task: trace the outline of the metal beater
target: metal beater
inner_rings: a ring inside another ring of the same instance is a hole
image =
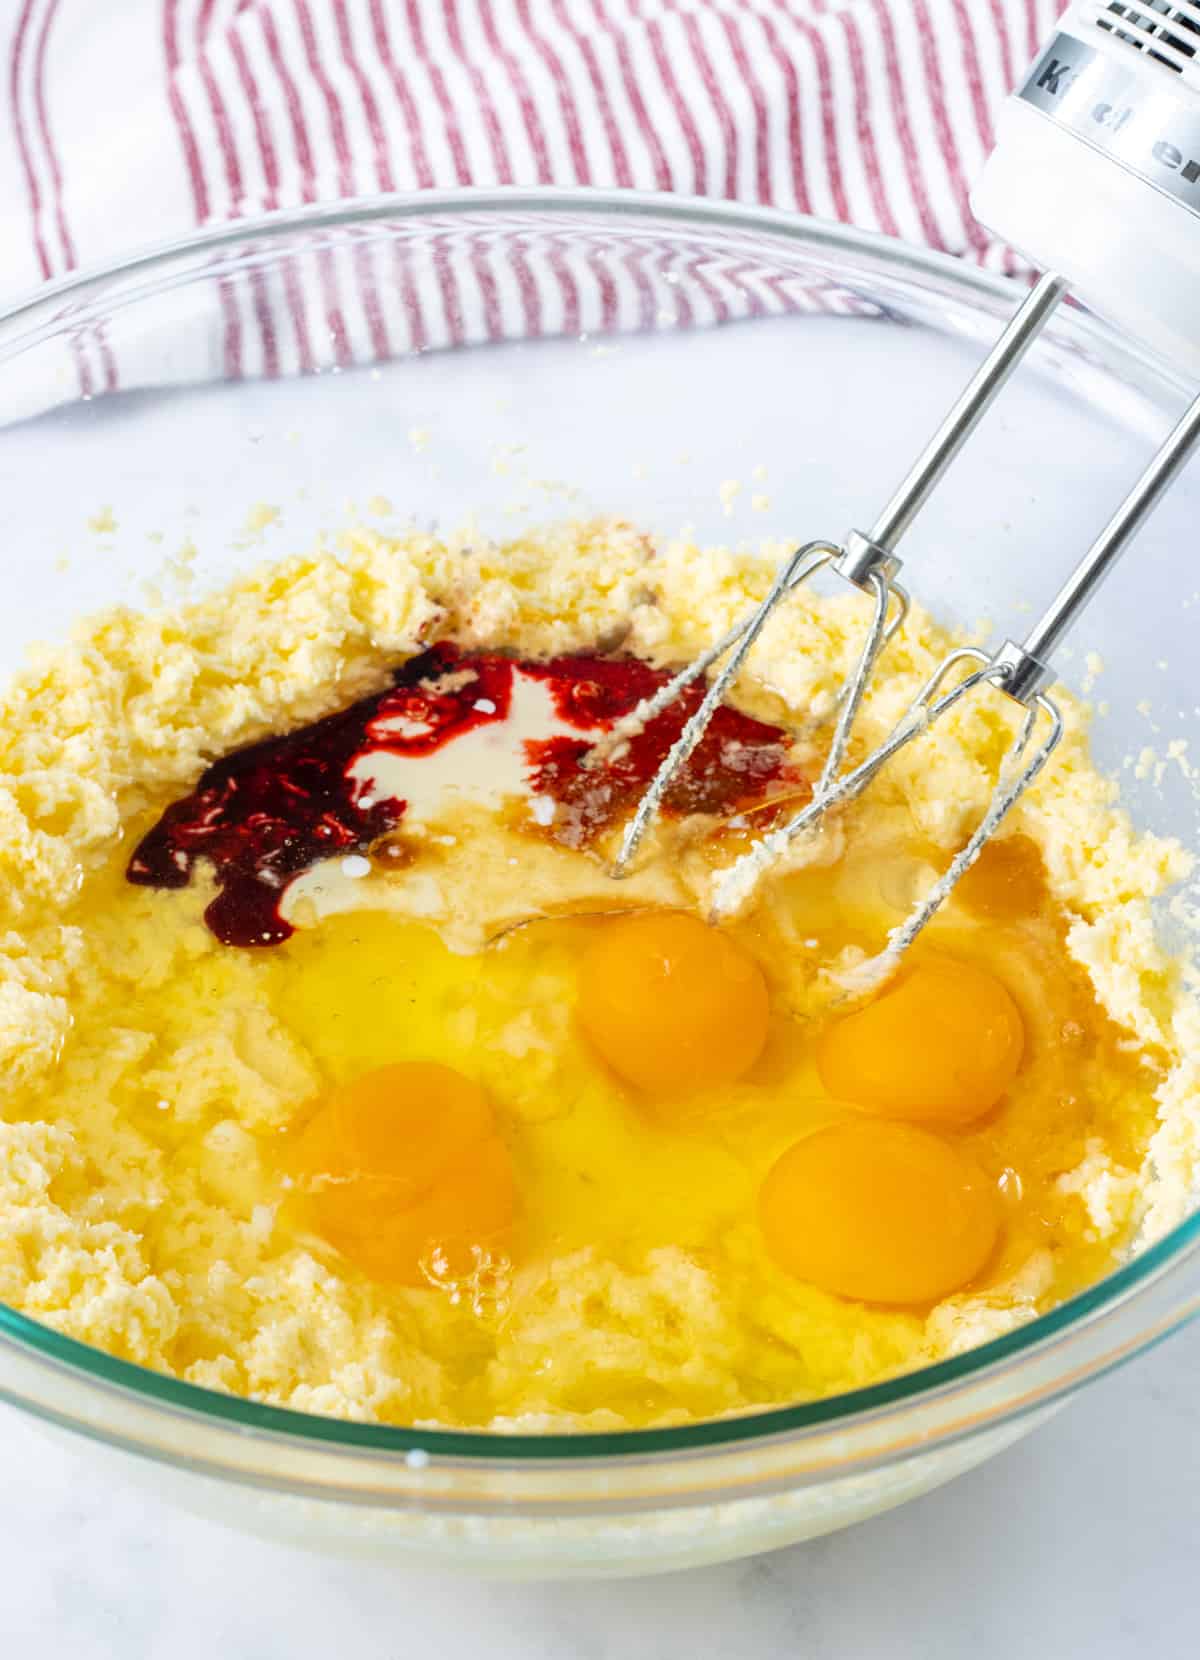
[[[1047,690],[1054,677],[1050,658],[1200,440],[1200,397],[1192,403],[1023,642],[1007,640],[991,654],[972,647],[955,650],[938,666],[892,733],[858,764],[843,771],[846,748],[871,672],[907,609],[896,548],[938,482],[1069,290],[1191,363],[1200,344],[1200,323],[1191,320],[1200,265],[1200,159],[1185,166],[1185,133],[1200,141],[1200,4],[1167,9],[1196,14],[1191,35],[1162,37],[1162,26],[1113,4],[1106,11],[1125,19],[1119,31],[1102,6],[1076,3],[1012,100],[1012,112],[974,200],[985,221],[1030,252],[1053,244],[1056,269],[1038,281],[869,532],[850,531],[841,544],[809,542],[787,557],[762,603],[629,719],[633,724],[652,717],[723,656],[725,662],[650,785],[626,830],[612,873],[624,876],[675,775],[687,760],[768,619],[785,597],[823,568],[836,571],[873,600],[872,618],[859,658],[842,692],[830,750],[808,806],[764,837],[717,878],[713,913],[728,914],[746,901],[761,875],[797,835],[815,829],[831,808],[856,799],[888,761],[966,697],[990,686],[1020,707],[1022,719],[981,822],[945,872],[890,938],[884,956],[892,962],[911,944],[1045,765],[1063,734],[1062,715]],[[1129,217],[1103,229],[1120,253],[1101,261],[1095,202],[1075,195],[1094,180],[1107,188],[1100,210],[1111,215],[1115,195]],[[1134,295],[1112,288],[1114,262],[1141,288]],[[1159,174],[1169,163],[1179,177],[1171,190]]]

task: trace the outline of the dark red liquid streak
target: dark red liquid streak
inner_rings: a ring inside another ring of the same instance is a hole
[[[418,760],[472,729],[508,718],[514,668],[547,681],[560,719],[580,729],[579,739],[563,736],[528,743],[530,789],[561,804],[551,834],[566,845],[581,848],[630,811],[704,693],[695,685],[612,759],[590,771],[579,766],[597,735],[664,683],[668,675],[635,658],[580,656],[528,663],[493,654],[467,654],[442,643],[400,667],[390,688],[302,729],[233,752],[207,768],[193,793],[171,805],[139,844],[127,868],[128,881],[156,888],[186,887],[199,858],[211,862],[219,891],[204,913],[209,928],[227,945],[275,945],[294,932],[279,908],[291,879],[330,856],[363,853],[402,821],[404,799],[380,797],[348,774],[361,754],[381,750]],[[789,739],[783,731],[723,706],[670,791],[664,808],[674,814],[729,812],[760,798],[783,773]]]

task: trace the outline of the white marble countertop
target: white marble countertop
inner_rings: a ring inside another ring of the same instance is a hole
[[[399,1572],[376,1563],[341,1562],[257,1542],[167,1508],[114,1484],[97,1485],[90,1459],[26,1434],[15,1411],[0,1409],[0,1644],[5,1654],[35,1654],[42,1660],[404,1660],[653,1660],[719,1655],[735,1660],[910,1660],[985,1660],[1147,1657],[1170,1660],[1195,1652],[1196,1552],[1200,1511],[1200,1330],[1195,1327],[1086,1393],[1054,1421],[992,1462],[928,1497],[845,1533],[764,1558],[650,1580],[540,1585],[487,1584]]]

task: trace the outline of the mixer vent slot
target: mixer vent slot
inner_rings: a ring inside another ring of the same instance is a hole
[[[1138,0],[1137,5],[1125,0],[1112,0],[1107,4],[1085,5],[1082,9],[1093,25],[1195,84],[1200,84],[1200,63],[1196,62],[1200,49],[1200,3],[1194,0]]]

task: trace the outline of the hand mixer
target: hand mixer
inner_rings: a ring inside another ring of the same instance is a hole
[[[961,448],[1068,291],[1200,375],[1200,0],[1145,0],[1139,5],[1076,0],[1005,109],[997,143],[971,201],[979,219],[1045,271],[867,534],[851,530],[841,543],[809,542],[786,558],[763,602],[629,718],[631,728],[665,709],[685,686],[725,658],[705,697],[664,760],[626,830],[613,873],[624,875],[677,771],[684,765],[775,607],[820,569],[832,569],[873,600],[873,614],[858,661],[842,690],[830,750],[808,806],[767,834],[717,879],[714,913],[733,911],[794,837],[817,826],[829,809],[860,794],[888,760],[964,698],[986,687],[996,688],[1021,707],[1022,719],[982,821],[945,872],[890,938],[884,956],[892,962],[916,937],[1049,758],[1063,731],[1062,715],[1049,695],[1052,653],[1200,440],[1200,397],[1185,413],[1023,642],[1007,640],[992,654],[967,646],[942,661],[891,734],[858,764],[843,771],[846,747],[870,674],[907,608],[896,547]]]

